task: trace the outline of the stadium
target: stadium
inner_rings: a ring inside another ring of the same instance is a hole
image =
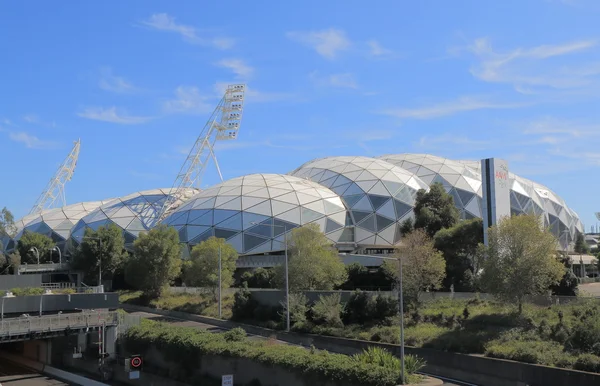
[[[203,190],[188,189],[162,221],[158,221],[158,211],[169,194],[169,188],[133,193],[122,198],[70,205],[63,208],[46,210],[35,216],[30,215],[17,222],[18,233],[11,245],[26,231],[48,235],[69,255],[68,245],[78,245],[86,227],[93,229],[112,223],[121,228],[129,250],[140,231],[147,231],[160,222],[174,227],[179,232],[184,258],[188,257],[191,247],[212,236],[224,238],[244,257],[277,255],[283,253],[285,234],[297,227],[311,223],[316,223],[340,252],[351,254],[378,254],[390,252],[401,243],[400,225],[404,220],[415,217],[413,211],[417,190],[429,188],[433,183],[441,183],[451,196],[463,219],[481,217],[482,203],[482,183],[478,162],[447,159],[427,154],[395,154],[372,158],[361,156],[338,156],[310,160],[287,174],[252,174],[231,179]],[[510,173],[510,200],[513,214],[533,213],[540,216],[560,242],[562,248],[568,248],[584,229],[578,215],[557,195],[547,187]]]

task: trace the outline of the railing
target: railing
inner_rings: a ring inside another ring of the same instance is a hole
[[[42,282],[41,287],[45,289],[65,289],[72,288],[76,289],[75,287],[75,283],[65,282],[61,282],[59,283],[43,283]]]
[[[44,264],[23,264],[19,265],[18,270],[20,273],[33,272],[38,272],[61,271],[66,271],[70,270],[70,263],[46,263]]]
[[[25,316],[17,318],[5,319],[0,322],[0,337],[5,336],[9,336],[22,335],[32,333],[54,332],[63,331],[68,328],[73,329],[78,329],[82,328],[116,325],[118,324],[119,318],[117,311],[86,311],[81,313],[60,314],[56,315],[37,316]]]

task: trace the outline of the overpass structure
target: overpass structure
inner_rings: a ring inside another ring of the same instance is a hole
[[[0,343],[15,342],[36,339],[46,339],[73,334],[84,334],[89,332],[107,329],[107,333],[118,325],[119,321],[119,317],[117,311],[97,310],[86,310],[79,313],[74,313],[34,316],[25,315],[17,318],[3,319],[0,323]]]

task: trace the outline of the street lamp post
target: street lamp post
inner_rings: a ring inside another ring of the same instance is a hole
[[[38,266],[40,263],[39,250],[35,247],[31,247],[29,251],[29,252],[33,252],[36,257]]]
[[[56,246],[51,250],[53,251],[57,251],[59,255],[59,264],[62,264],[62,256],[60,248],[57,246]]]
[[[98,266],[99,264],[98,273],[98,287],[99,291],[103,292],[102,281],[101,261],[102,245],[102,239],[98,237],[83,237],[82,240],[87,239],[89,239],[98,240],[99,244],[99,250],[100,248],[98,259]]]
[[[254,222],[250,223],[254,225],[259,225],[266,226],[274,228],[284,228],[284,235],[285,257],[285,289],[286,297],[285,295],[286,307],[286,332],[290,332],[290,322],[289,299],[289,285],[288,262],[288,257],[287,234],[287,227],[284,225],[275,225],[265,224]]]
[[[403,270],[403,265],[402,258],[395,258],[380,256],[370,256],[368,257],[384,260],[391,260],[395,261],[399,263],[399,283],[397,287],[399,303],[400,325],[400,339],[401,373],[401,379],[404,384],[405,378],[405,369],[404,330],[404,326],[403,297],[403,282],[402,278]]]
[[[219,258],[218,262],[219,272],[219,280],[218,295],[219,319],[223,318],[222,317],[222,297],[221,293],[222,289],[222,255],[221,246],[219,243]]]

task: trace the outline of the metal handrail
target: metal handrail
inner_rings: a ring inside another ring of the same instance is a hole
[[[117,311],[86,311],[81,313],[76,313],[40,316],[29,316],[16,318],[6,319],[0,322],[0,336],[8,336],[21,335],[35,332],[37,333],[63,331],[68,328],[81,328],[98,327],[104,325],[117,325],[119,321],[119,317]]]

